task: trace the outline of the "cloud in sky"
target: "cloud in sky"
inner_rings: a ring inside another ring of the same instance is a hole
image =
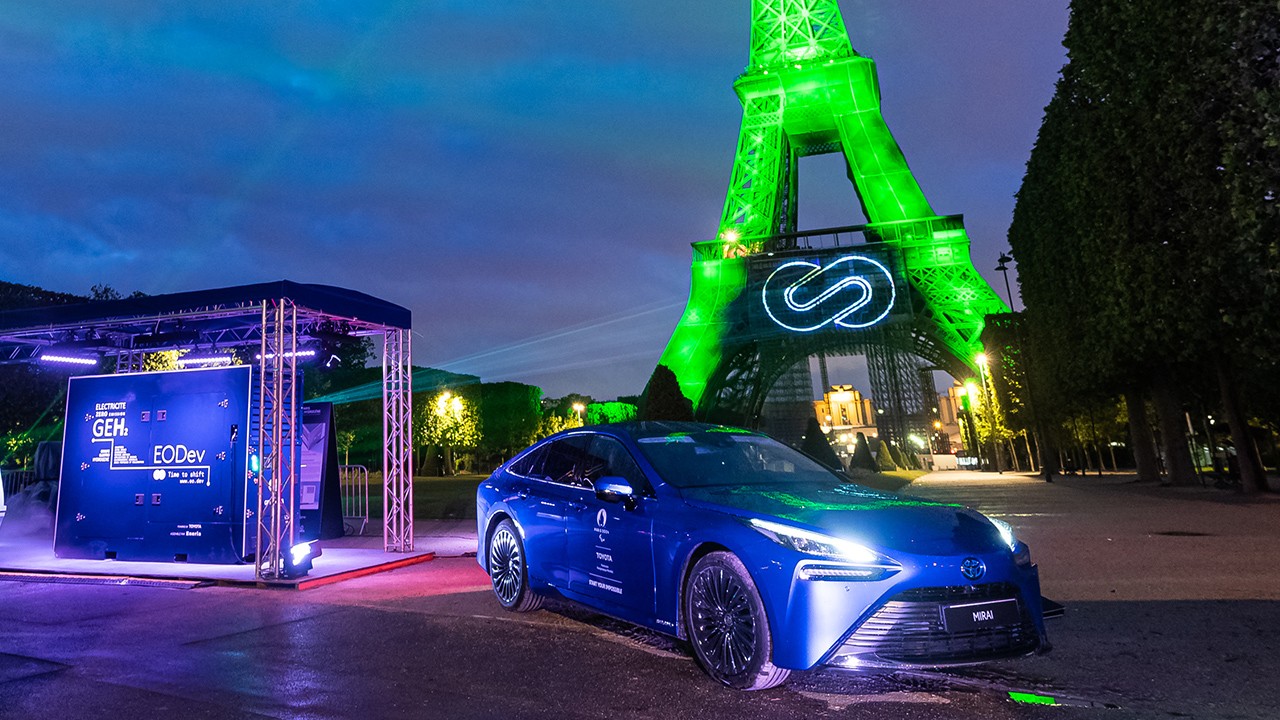
[[[348,286],[409,307],[415,314],[415,362],[542,385],[552,396],[578,390],[605,398],[640,391],[687,298],[689,243],[710,237],[719,222],[741,111],[730,85],[747,61],[747,0],[541,3],[471,0],[261,3],[67,1],[0,8],[0,205],[0,279],[83,293],[96,282],[152,294],[280,279]],[[850,0],[840,3],[856,49],[879,64],[886,116],[936,210],[966,215],[979,269],[987,273],[1001,248],[1024,164],[1063,56],[1067,0],[1037,3]],[[801,208],[802,226],[857,223],[857,205],[838,165],[805,159]]]

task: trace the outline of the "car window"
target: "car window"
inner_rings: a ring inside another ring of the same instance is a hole
[[[549,443],[546,447],[544,460],[540,471],[534,473],[533,477],[541,477],[555,483],[578,487],[591,487],[590,482],[585,479],[586,473],[590,471],[592,463],[587,450],[592,440],[592,435],[574,435]]]
[[[524,455],[509,466],[508,471],[513,474],[525,477],[540,477],[540,473],[545,456],[546,446],[544,445],[532,450]]]
[[[827,482],[844,480],[808,457],[767,436],[719,431],[707,431],[637,439],[640,449],[665,481],[677,487],[700,487],[716,485],[754,485],[818,481]]]
[[[603,476],[622,477],[638,494],[651,494],[651,487],[646,477],[625,446],[617,439],[603,435],[595,435],[590,448],[590,455],[593,465],[585,474],[586,479],[593,484]]]

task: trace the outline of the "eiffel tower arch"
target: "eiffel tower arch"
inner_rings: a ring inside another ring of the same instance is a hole
[[[930,206],[882,116],[875,61],[854,52],[836,0],[752,0],[749,64],[733,85],[744,109],[730,182],[718,231],[713,240],[693,243],[691,298],[659,362],[672,369],[701,419],[758,425],[769,389],[790,369],[808,371],[807,358],[817,354],[866,354],[877,405],[889,414],[880,430],[899,440],[923,421],[920,408],[936,401],[922,388],[921,373],[936,367],[958,378],[973,377],[985,316],[1009,309],[973,266],[962,216],[938,216]],[[799,158],[830,153],[840,153],[868,224],[803,232],[797,228]]]

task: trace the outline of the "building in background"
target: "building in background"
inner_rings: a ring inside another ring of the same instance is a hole
[[[871,398],[865,396],[851,385],[837,384],[830,387],[821,400],[813,401],[813,411],[822,430],[840,457],[847,460],[854,453],[858,433],[863,433],[869,440],[878,438],[876,409]],[[965,455],[965,445],[961,420],[964,409],[963,399],[967,392],[964,386],[956,384],[937,396],[937,405],[932,409],[932,431],[926,453],[933,455]],[[956,467],[951,462],[945,467]]]
[[[878,433],[872,401],[850,385],[832,385],[823,395],[822,400],[813,401],[813,409],[819,424],[839,456],[843,459],[851,456],[855,449],[858,432],[864,433],[868,439],[879,437]]]

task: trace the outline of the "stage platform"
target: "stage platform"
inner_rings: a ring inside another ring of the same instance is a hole
[[[14,539],[0,537],[0,580],[186,587],[215,584],[229,586],[293,589],[303,590],[432,560],[437,554],[431,547],[415,545],[421,549],[404,553],[386,553],[381,548],[381,538],[351,537],[319,542],[323,554],[314,560],[312,571],[300,578],[266,581],[256,580],[252,564],[232,565],[164,562],[135,562],[115,560],[58,559],[53,553],[52,539],[27,537]]]

